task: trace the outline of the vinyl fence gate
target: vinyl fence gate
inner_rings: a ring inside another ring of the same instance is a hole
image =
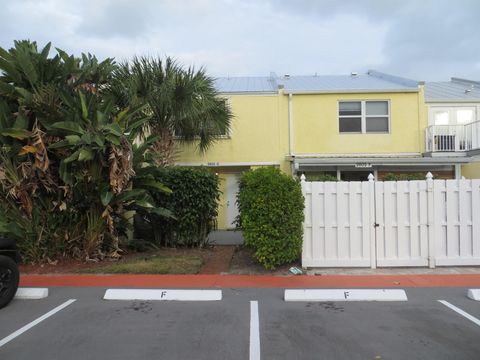
[[[480,180],[433,180],[429,172],[426,180],[414,181],[373,181],[372,174],[366,182],[306,182],[302,175],[302,189],[305,200],[305,211],[302,267],[386,267],[427,266],[431,267],[452,265],[480,265]]]

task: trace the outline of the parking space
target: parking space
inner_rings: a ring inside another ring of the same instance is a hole
[[[102,300],[106,288],[50,288],[49,298],[39,300],[15,300],[0,312],[0,341],[22,327],[72,299],[76,300],[0,347],[0,359],[84,359],[88,358],[117,359],[321,359],[478,359],[480,352],[480,326],[437,301],[445,300],[476,318],[480,318],[480,303],[466,298],[467,288],[452,288],[406,289],[409,301],[395,302],[284,302],[284,289],[223,289],[222,301],[110,301]]]

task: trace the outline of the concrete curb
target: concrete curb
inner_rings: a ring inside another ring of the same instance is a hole
[[[18,288],[14,298],[17,299],[42,299],[48,297],[48,288]]]
[[[467,297],[471,299],[476,301],[480,301],[480,289],[469,289],[467,293]]]
[[[149,301],[147,300],[158,301],[218,301],[222,300],[222,290],[187,290],[165,289],[108,289],[103,298],[105,300],[142,300]]]
[[[284,293],[284,300],[288,302],[297,301],[317,302],[332,301],[408,301],[407,295],[403,289],[293,289],[287,289]]]

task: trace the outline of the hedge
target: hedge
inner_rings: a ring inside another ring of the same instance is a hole
[[[273,269],[280,265],[297,260],[301,254],[303,233],[304,207],[304,200],[299,181],[282,173],[278,168],[266,167],[245,172],[241,179],[237,198],[239,209],[239,217],[236,225],[242,229],[246,245],[253,248],[255,257],[266,269]]]
[[[176,246],[201,247],[207,245],[208,235],[216,226],[216,218],[218,213],[219,185],[218,176],[210,170],[203,168],[167,167],[158,170],[156,180],[161,182],[172,190],[172,194],[159,194],[156,199],[165,208],[171,211],[174,217],[163,217],[153,214],[141,219],[137,218],[135,224],[135,236],[151,241],[158,245],[175,247]]]

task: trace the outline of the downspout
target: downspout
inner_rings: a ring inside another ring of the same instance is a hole
[[[296,172],[295,165],[294,145],[293,142],[293,94],[290,93],[289,96],[289,127],[289,153],[291,160],[291,168],[292,176],[294,176]]]

